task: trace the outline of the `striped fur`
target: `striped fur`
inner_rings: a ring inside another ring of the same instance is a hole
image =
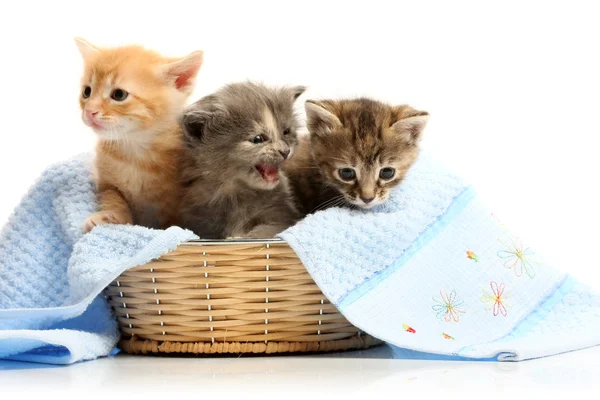
[[[289,177],[299,208],[306,214],[333,206],[357,206],[365,209],[382,203],[388,198],[390,190],[400,184],[407,172],[418,156],[420,138],[428,117],[428,113],[415,110],[408,106],[391,106],[368,98],[340,100],[306,101],[307,125],[311,136],[301,138],[297,153],[286,166],[285,170]],[[343,180],[339,174],[342,168],[351,168],[357,176],[351,180]],[[394,168],[394,176],[390,179],[382,179],[379,174],[383,168]]]

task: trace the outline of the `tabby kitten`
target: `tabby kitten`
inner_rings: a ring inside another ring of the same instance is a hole
[[[100,49],[77,37],[76,43],[86,64],[81,86],[80,103],[84,123],[92,128],[98,136],[95,164],[95,180],[99,205],[99,210],[84,221],[84,231],[88,232],[95,226],[106,223],[123,224],[133,223],[154,228],[165,228],[176,223],[180,193],[178,174],[180,153],[182,148],[182,132],[178,122],[186,100],[193,90],[195,78],[203,62],[203,53],[198,51],[181,58],[167,58],[138,46]]]
[[[307,116],[307,125],[310,135],[301,138],[297,154],[286,166],[285,171],[288,175],[300,210],[304,215],[332,206],[355,206],[366,209],[382,203],[389,197],[390,190],[401,183],[408,170],[416,160],[419,152],[419,143],[429,113],[415,110],[408,106],[390,106],[380,102],[364,98],[349,100],[307,101],[305,105]]]
[[[273,237],[297,221],[299,216],[290,194],[287,179],[280,167],[292,154],[297,143],[296,131],[298,122],[294,110],[294,101],[305,91],[303,87],[273,89],[256,83],[235,83],[226,86],[189,107],[184,113],[182,123],[185,132],[186,154],[182,173],[185,187],[182,202],[182,216],[183,226],[194,231],[202,238],[219,239],[231,237]]]

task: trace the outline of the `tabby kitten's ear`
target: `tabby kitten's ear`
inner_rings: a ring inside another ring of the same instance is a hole
[[[305,108],[307,116],[307,127],[311,134],[318,136],[330,133],[333,129],[342,125],[340,119],[325,108],[323,103],[311,100],[307,100],[305,104]]]
[[[427,112],[410,109],[408,110],[404,110],[401,114],[401,119],[394,123],[392,127],[401,137],[407,144],[415,145],[420,141],[424,129],[427,123],[429,116]]]
[[[226,112],[224,107],[211,95],[209,95],[201,99],[187,108],[184,113],[182,119],[183,132],[189,137],[200,141],[204,135],[205,127],[208,124],[218,115],[220,115]]]
[[[172,62],[163,67],[163,72],[169,81],[173,83],[176,89],[186,93],[190,93],[194,85],[195,78],[203,63],[203,51],[195,51],[187,56]]]
[[[87,61],[93,56],[99,52],[99,49],[87,41],[81,38],[77,37],[74,38],[74,39],[77,46],[85,62],[86,61]]]

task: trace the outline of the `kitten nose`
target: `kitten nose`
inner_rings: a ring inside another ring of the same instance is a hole
[[[91,118],[95,117],[98,113],[98,111],[94,111],[86,110],[86,113],[89,118]]]
[[[279,150],[279,152],[282,156],[284,160],[287,159],[290,153],[290,150],[288,149],[284,150]]]
[[[367,198],[365,197],[360,196],[361,200],[366,204],[368,204],[374,200],[374,197]]]

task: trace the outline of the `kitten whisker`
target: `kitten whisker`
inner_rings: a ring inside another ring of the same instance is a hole
[[[309,213],[313,213],[322,210],[326,208],[332,207],[332,204],[338,203],[340,202],[345,203],[345,199],[343,195],[339,195],[327,200],[316,207]]]
[[[317,206],[316,208],[319,208],[323,206],[338,200],[343,197],[342,195],[338,195],[338,196],[333,197],[329,199],[328,199]]]
[[[340,200],[332,205],[330,205],[331,208],[344,206],[346,203],[347,202],[343,199]]]
[[[321,210],[326,209],[333,208],[338,206],[341,204],[345,204],[345,199],[335,198],[326,205],[321,207]]]

